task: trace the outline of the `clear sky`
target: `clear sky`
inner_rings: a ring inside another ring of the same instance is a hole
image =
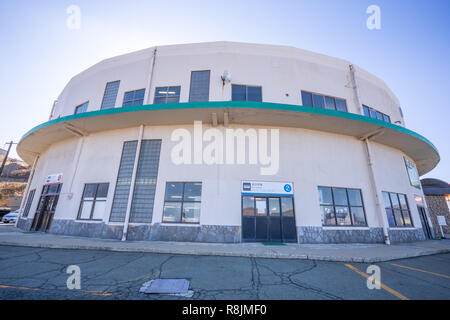
[[[441,156],[441,163],[426,176],[440,178],[450,182],[450,141],[449,137],[450,101],[450,1],[446,0],[336,0],[284,1],[244,0],[210,1],[204,0],[138,1],[94,0],[46,1],[0,0],[0,35],[1,39],[0,62],[0,148],[9,139],[17,142],[26,131],[47,120],[53,103],[71,77],[103,59],[156,45],[224,40],[293,46],[349,60],[384,80],[401,101],[407,127],[425,136],[437,147]],[[369,5],[378,5],[381,10],[381,30],[369,30],[366,26],[367,15],[366,10]],[[70,5],[78,5],[81,11],[81,29],[70,30],[66,23],[69,16],[66,11]],[[18,157],[14,148],[12,156]]]

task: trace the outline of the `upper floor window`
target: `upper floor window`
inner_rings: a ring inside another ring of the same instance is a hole
[[[193,223],[199,223],[201,199],[202,182],[167,182],[166,187],[165,200],[163,212],[163,222]]]
[[[256,86],[236,85],[232,85],[232,101],[249,101],[262,102],[262,87],[260,86]]]
[[[118,81],[111,82],[107,83],[105,90],[104,95],[101,106],[101,109],[104,109],[113,108],[115,105],[118,92],[120,83],[119,79]]]
[[[324,226],[367,226],[361,190],[357,189],[353,189],[330,187],[318,187],[320,207],[322,215],[322,222]]]
[[[105,210],[107,196],[109,185],[109,183],[97,183],[93,184],[85,184],[79,210],[78,219],[87,220],[102,220]]]
[[[144,98],[145,94],[145,89],[141,89],[139,90],[131,91],[127,92],[124,94],[123,107],[128,106],[132,106],[143,105]]]
[[[363,111],[365,116],[376,119],[391,123],[391,121],[389,116],[376,110],[365,105],[363,105]]]
[[[88,103],[89,102],[86,102],[82,104],[76,107],[75,106],[75,110],[74,114],[76,114],[83,113],[87,111]]]
[[[343,99],[328,96],[302,91],[301,93],[303,106],[322,108],[347,112],[347,108],[346,101]]]
[[[191,76],[190,91],[189,102],[209,101],[210,74],[210,70],[206,71],[192,71]]]
[[[411,227],[412,223],[410,215],[410,211],[406,196],[405,194],[401,194],[389,192],[382,192],[388,221],[390,227]]]
[[[155,91],[154,104],[176,103],[179,103],[180,97],[181,86],[174,86],[170,87],[157,87]]]

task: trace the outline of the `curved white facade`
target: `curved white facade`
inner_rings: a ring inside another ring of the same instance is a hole
[[[406,128],[399,108],[400,103],[383,81],[346,61],[289,47],[218,42],[157,47],[105,60],[75,76],[66,86],[52,109],[50,121],[33,129],[23,137],[18,147],[19,154],[30,163],[34,163],[18,226],[25,229],[40,229],[53,233],[124,239],[226,242],[257,241],[286,241],[304,243],[339,242],[392,242],[425,239],[429,222],[425,209],[422,190],[415,187],[405,163],[416,167],[422,175],[437,165],[440,156],[429,141]],[[246,139],[244,163],[227,163],[227,132],[241,129],[248,134],[256,133],[257,150],[261,150],[261,132],[267,132],[271,157],[268,164],[257,152],[256,164],[251,162],[252,142]],[[215,158],[211,165],[205,157],[195,157],[213,141],[202,135],[202,147],[196,149],[195,137],[200,137],[193,121],[202,121],[202,134],[209,130],[216,137],[223,137],[222,158]],[[174,159],[174,151],[181,146],[175,134],[180,128],[192,138],[190,161],[179,164]],[[192,102],[192,72],[209,70],[207,87],[203,78],[199,83],[208,101]],[[168,104],[154,104],[157,93],[172,91],[178,101]],[[142,99],[135,94],[137,105],[121,107],[133,91],[145,89]],[[260,101],[237,101],[238,86],[246,86],[246,95]],[[327,109],[328,100],[336,106],[344,100],[347,112]],[[379,120],[364,116],[363,104],[376,115],[383,115]],[[115,102],[104,109],[106,92],[113,95]],[[245,189],[252,183],[261,185],[258,191]],[[309,93],[312,97],[314,106],[304,103]],[[226,69],[231,81],[221,79]],[[271,167],[269,175],[260,169]],[[285,191],[273,191],[284,185]],[[339,202],[345,198],[348,204]]]

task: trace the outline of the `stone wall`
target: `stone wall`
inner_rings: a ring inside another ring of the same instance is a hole
[[[382,228],[357,229],[353,230],[349,229],[341,230],[331,229],[325,229],[321,227],[298,227],[298,242],[301,243],[372,243],[384,243],[384,240]]]
[[[437,221],[437,216],[441,215],[446,217],[446,219],[448,226],[443,226],[443,230],[445,234],[450,235],[450,211],[444,195],[436,196],[429,195],[425,197],[428,207],[430,216],[436,236],[440,237],[441,235],[439,225]]]

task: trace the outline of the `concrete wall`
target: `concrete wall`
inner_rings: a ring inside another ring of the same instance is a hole
[[[222,86],[221,76],[226,69],[231,73],[233,84],[257,85],[262,87],[263,102],[302,105],[301,90],[342,98],[346,100],[349,112],[360,113],[360,106],[357,105],[349,71],[350,62],[311,52],[290,47],[223,42],[167,46],[158,47],[152,81],[147,104],[153,103],[155,88],[162,86],[181,86],[180,102],[188,102],[191,71],[211,70],[209,101],[231,101],[231,85]],[[144,50],[105,60],[75,76],[68,84],[59,97],[51,119],[73,114],[76,106],[89,100],[88,111],[99,110],[107,82],[121,80],[115,107],[122,107],[124,92],[144,88],[148,91],[149,76],[154,48]],[[399,102],[384,82],[361,68],[355,67],[362,103],[389,115],[392,122],[399,121],[404,124],[399,111]]]
[[[347,230],[348,235],[328,237],[327,242],[350,241],[355,232],[363,233],[358,239],[366,237],[368,242],[382,242],[382,220],[377,210],[375,192],[371,185],[364,142],[352,137],[296,128],[280,128],[280,165],[278,173],[273,176],[260,176],[260,165],[174,165],[170,157],[171,151],[175,144],[170,138],[175,126],[162,126],[160,127],[145,127],[143,139],[162,139],[161,152],[152,224],[161,234],[161,228],[173,230],[177,227],[184,228],[208,228],[208,233],[212,226],[230,228],[232,242],[241,241],[238,235],[241,222],[241,180],[281,181],[294,183],[294,193],[297,228],[314,227],[314,232],[326,230],[329,234]],[[39,159],[30,189],[37,189],[28,219],[33,218],[44,182],[47,175],[57,173],[63,173],[63,186],[55,215],[55,221],[65,220],[72,224],[77,217],[80,201],[85,183],[110,183],[107,202],[102,222],[81,222],[85,224],[102,224],[102,227],[85,227],[104,235],[98,228],[116,228],[107,234],[120,238],[122,223],[109,223],[109,219],[123,144],[123,141],[138,140],[139,127],[92,134],[86,137],[65,140],[50,147]],[[368,227],[322,227],[317,186],[330,186],[362,189]],[[415,228],[400,228],[401,232],[421,233],[421,225],[414,199],[415,195],[422,195],[421,191],[411,186],[405,166],[402,152],[376,143],[371,145],[379,188],[378,192],[385,191],[403,193],[407,195]],[[162,223],[162,218],[165,190],[165,184],[169,181],[202,181],[202,196],[200,220],[200,226],[175,225]],[[183,127],[193,134],[193,125],[187,125]],[[230,125],[230,128],[250,128],[243,126]],[[204,131],[211,126],[203,123]],[[218,126],[221,133],[226,129],[222,126]],[[299,228],[299,234],[308,231]],[[315,242],[307,237],[307,242]]]

